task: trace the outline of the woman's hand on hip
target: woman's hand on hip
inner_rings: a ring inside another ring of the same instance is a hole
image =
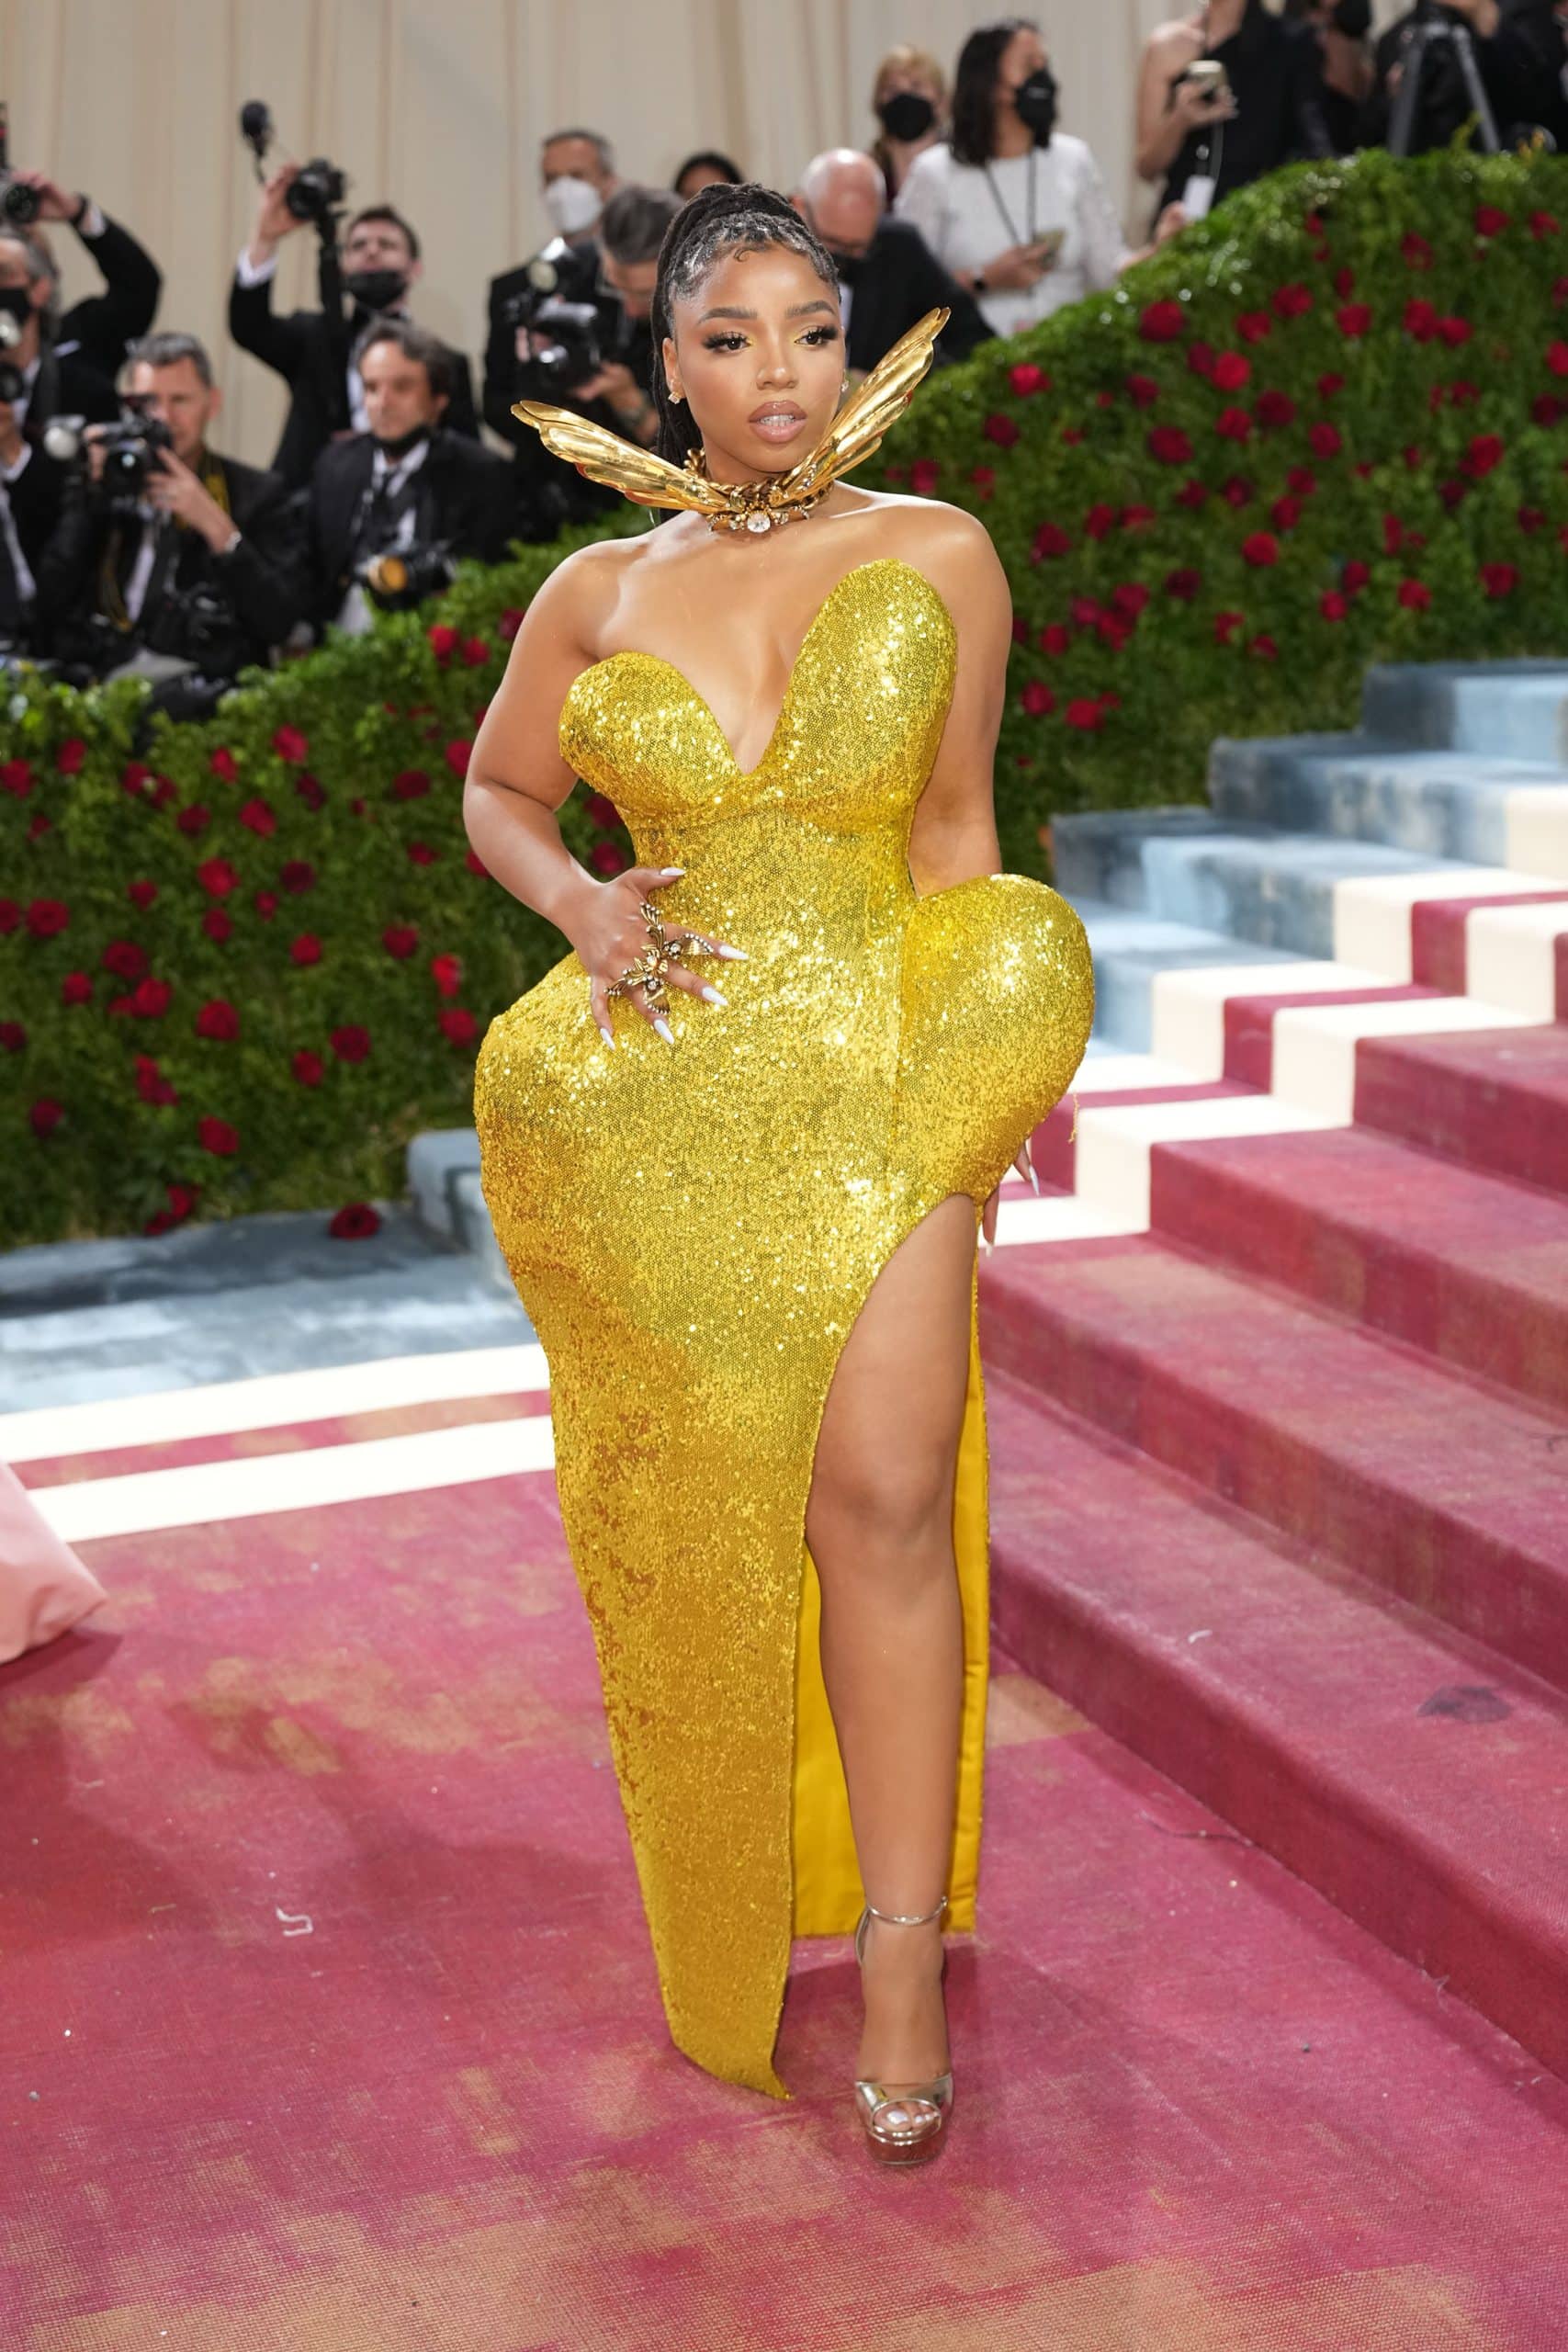
[[[613,1046],[608,991],[653,944],[653,935],[641,911],[642,902],[680,876],[682,869],[635,866],[595,887],[572,931],[571,944],[590,978],[590,1007],[605,1042]],[[663,925],[670,945],[681,954],[693,952],[744,960],[745,951],[671,922]],[[717,1005],[727,1001],[716,989],[671,956],[664,976],[666,983]],[[649,1001],[645,985],[639,983],[620,991],[668,1042],[675,1042],[659,1005]]]

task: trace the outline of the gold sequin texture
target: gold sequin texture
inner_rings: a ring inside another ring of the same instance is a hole
[[[919,898],[907,864],[911,819],[940,745],[954,687],[957,629],[945,602],[917,567],[884,557],[840,579],[810,624],[765,756],[743,775],[706,704],[674,666],[637,650],[612,654],[575,678],[559,718],[562,756],[626,818],[638,863],[686,869],[656,895],[665,921],[734,943],[750,960],[697,959],[728,1001],[721,1009],[671,990],[672,1048],[624,1000],[612,1002],[615,1051],[597,1034],[582,966],[570,952],[488,1030],[475,1079],[483,1187],[502,1250],[549,1365],[560,1510],[596,1643],[613,1755],[671,2032],[679,2048],[715,2075],[785,2098],[772,2058],[793,1934],[848,1933],[862,1899],[842,1783],[816,1657],[816,1577],[803,1533],[818,1430],[837,1356],[877,1272],[924,1214],[954,1193],[982,1204],[1077,1069],[1092,1020],[1094,976],[1082,922],[1057,892],[1021,875],[986,875]],[[972,1302],[970,1383],[953,1521],[965,1617],[965,1708],[949,1925],[973,1926],[985,1689],[986,1562],[984,1416]]]

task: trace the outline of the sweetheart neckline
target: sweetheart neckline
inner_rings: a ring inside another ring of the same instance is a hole
[[[633,648],[620,649],[586,666],[571,682],[568,689],[568,699],[582,680],[619,661],[633,660],[652,663],[678,679],[699,708],[727,756],[739,784],[750,784],[764,772],[773,755],[794,700],[798,675],[817,633],[840,593],[863,573],[890,564],[911,573],[935,599],[956,638],[956,623],[944,597],[920,569],[901,557],[889,555],[867,560],[850,568],[829,589],[810,618],[790,669],[777,716],[761,758],[751,768],[743,770],[708,701],[677,665],[663,656]]]

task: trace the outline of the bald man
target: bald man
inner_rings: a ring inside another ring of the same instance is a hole
[[[858,379],[928,311],[942,304],[952,313],[935,346],[935,363],[964,358],[992,334],[972,296],[947,273],[914,226],[887,213],[883,172],[869,155],[847,147],[824,151],[810,161],[791,195],[791,202],[820,237],[836,261],[851,380]]]

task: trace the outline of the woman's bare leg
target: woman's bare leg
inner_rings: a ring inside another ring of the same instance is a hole
[[[965,1399],[976,1215],[967,1195],[942,1202],[900,1244],[878,1276],[840,1355],[824,1410],[807,1516],[807,1536],[822,1584],[822,1669],[844,1767],[865,1894],[881,1909],[911,1916],[931,1910],[945,1890],[953,1831],[963,1694],[963,1625],[952,1529],[953,1481]],[[865,2021],[857,2072],[905,2085],[944,2072],[949,2058],[939,1981],[942,1922],[913,1928],[872,1920],[865,1939]]]

